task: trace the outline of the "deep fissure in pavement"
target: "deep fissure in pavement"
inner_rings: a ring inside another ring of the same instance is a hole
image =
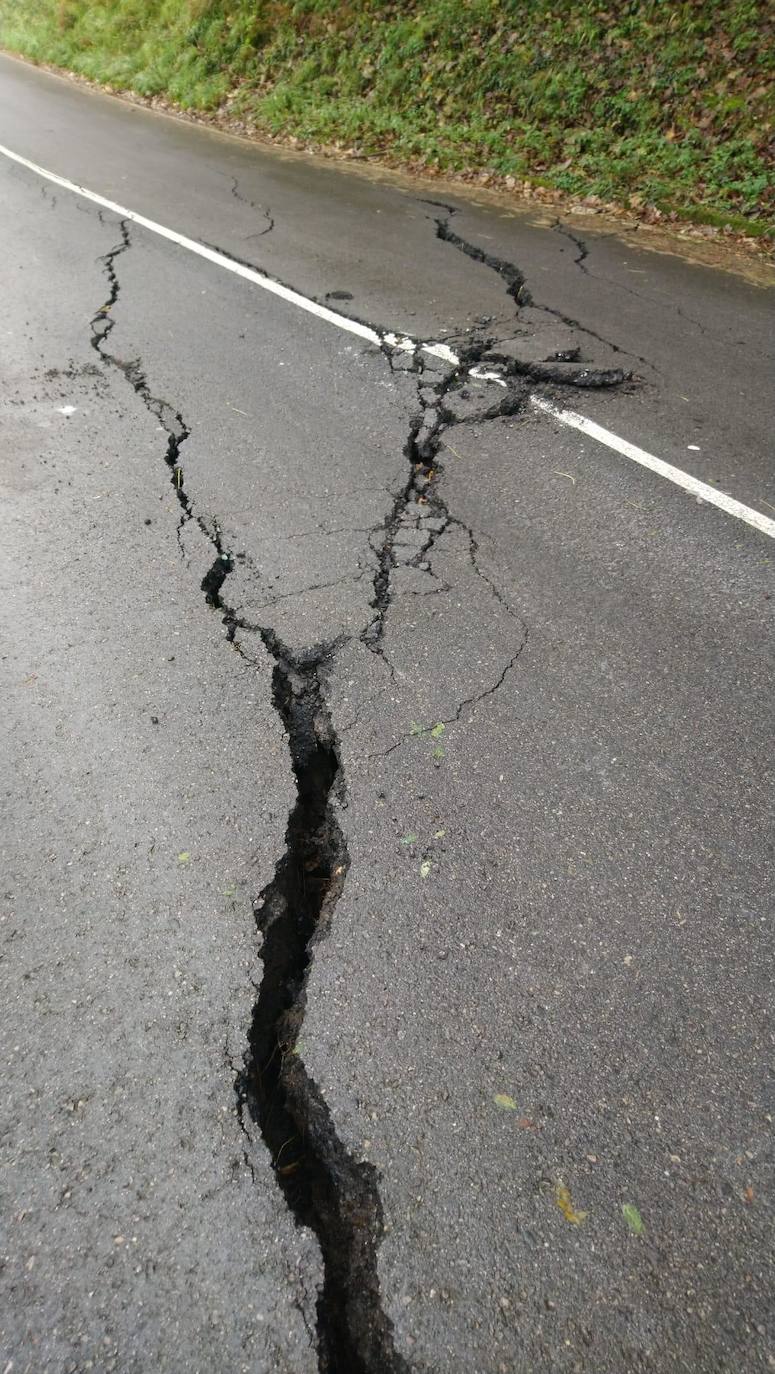
[[[344,789],[337,747],[321,679],[332,650],[324,649],[293,660],[269,630],[260,636],[275,659],[273,679],[274,704],[287,730],[298,796],[289,819],[285,852],[256,906],[256,921],[263,938],[260,954],[264,967],[250,1033],[251,1053],[237,1087],[244,1104],[258,1124],[271,1153],[277,1180],[296,1219],[316,1231],[324,1260],[324,1284],[318,1300],[318,1351],[321,1370],[328,1374],[398,1374],[406,1368],[394,1350],[390,1325],[381,1307],[376,1256],[383,1225],[375,1167],[352,1159],[335,1133],[329,1110],[298,1052],[298,1040],[304,1018],[307,976],[315,943],[326,933],[346,877],[349,859],[332,798]]]
[[[208,604],[222,614],[227,641],[248,658],[238,631],[256,631],[273,660],[273,703],[287,732],[297,792],[285,838],[286,847],[270,884],[262,892],[254,908],[264,972],[255,1003],[244,1065],[235,1082],[241,1124],[246,1108],[261,1130],[279,1186],[296,1221],[313,1229],[320,1245],[324,1277],[317,1304],[317,1353],[321,1374],[405,1374],[407,1366],[394,1349],[391,1324],[382,1309],[376,1255],[384,1225],[375,1166],[354,1160],[337,1137],[328,1107],[297,1052],[299,1031],[304,1017],[307,978],[315,941],[325,933],[345,881],[349,860],[332,798],[345,792],[336,741],[324,695],[322,673],[336,646],[293,657],[269,627],[246,626],[222,598],[223,587],[235,563],[224,546],[217,521],[210,526],[194,512],[184,482],[181,450],[191,431],[178,410],[152,394],[139,360],[124,361],[104,348],[115,322],[111,313],[121,291],[114,260],[132,246],[127,221],[121,223],[121,242],[102,258],[110,286],[109,300],[93,316],[91,343],[105,365],[116,366],[166,431],[165,463],[182,510],[181,525],[193,519],[214,548],[215,558],[200,584]]]
[[[406,1374],[408,1367],[394,1347],[391,1323],[382,1308],[376,1255],[384,1228],[375,1166],[352,1158],[337,1135],[325,1100],[304,1066],[298,1039],[305,1014],[307,981],[316,943],[326,934],[350,864],[336,809],[344,802],[344,784],[337,743],[325,695],[325,677],[340,645],[323,645],[293,656],[270,627],[253,625],[238,617],[223,597],[223,587],[235,564],[215,520],[208,522],[194,510],[185,482],[181,450],[192,433],[179,410],[153,394],[139,360],[123,360],[107,351],[106,343],[115,323],[112,312],[121,292],[115,260],[132,246],[128,223],[123,221],[120,242],[102,258],[111,294],[91,320],[91,342],[103,363],[119,370],[166,432],[164,460],[182,512],[177,533],[192,520],[213,548],[214,558],[200,585],[208,604],[221,614],[229,643],[250,662],[249,635],[256,632],[273,661],[273,704],[287,732],[297,797],[289,817],[283,855],[254,909],[264,970],[256,998],[243,1067],[235,1082],[240,1121],[247,1132],[246,1113],[256,1122],[270,1154],[277,1182],[296,1221],[313,1229],[320,1245],[324,1277],[317,1304],[317,1352],[321,1374]],[[391,369],[413,372],[418,402],[404,449],[410,470],[384,525],[373,582],[372,618],[360,637],[373,652],[380,653],[390,599],[396,537],[410,501],[424,511],[425,537],[412,560],[420,566],[448,525],[461,525],[468,535],[471,564],[505,606],[501,593],[479,567],[474,533],[450,515],[439,489],[439,454],[451,426],[519,413],[527,401],[527,381],[510,359],[498,360],[495,340],[469,336],[455,364],[442,364],[417,350],[411,357],[382,345]],[[499,273],[517,307],[530,299],[520,270],[466,243],[437,218],[438,236]],[[524,648],[528,632],[523,625],[518,645],[495,683],[485,692],[460,704],[457,712],[498,690]],[[484,361],[500,384],[496,398],[483,403],[475,370]],[[624,376],[598,374],[594,380],[572,379],[578,385],[612,385]]]

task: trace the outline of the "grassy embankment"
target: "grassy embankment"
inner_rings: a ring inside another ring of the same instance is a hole
[[[775,12],[768,0],[650,0],[606,6],[586,0],[415,0],[384,4],[371,0],[0,0],[0,44],[38,62],[53,63],[118,89],[167,98],[189,111],[220,112],[261,131],[447,173],[493,174],[627,206],[654,206],[663,213],[754,233],[775,233]]]

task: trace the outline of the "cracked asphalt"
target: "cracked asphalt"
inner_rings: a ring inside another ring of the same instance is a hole
[[[773,512],[773,289],[578,224],[550,223],[276,152],[157,115],[0,57],[0,142],[46,168],[241,260],[371,328],[450,345],[450,357],[369,344],[0,157],[4,308],[0,330],[3,673],[3,1218],[0,1343],[4,1374],[93,1371],[554,1374],[775,1369],[772,1238],[773,540],[531,407],[531,395],[573,408],[766,515]]]

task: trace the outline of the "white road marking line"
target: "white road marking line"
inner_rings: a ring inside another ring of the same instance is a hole
[[[253,283],[293,305],[323,320],[379,346],[383,343],[381,336],[371,327],[339,314],[287,287],[256,269],[248,267],[209,247],[48,170],[0,144],[0,153],[58,186],[90,201],[126,220],[130,221]]]
[[[285,286],[259,270],[240,263],[222,253],[123,206],[47,169],[0,144],[0,154],[58,186],[80,196],[242,278],[338,328],[362,338],[380,348],[384,344],[409,352],[423,351],[456,367],[460,365],[460,358],[445,343],[417,343],[409,337],[389,332],[382,335],[372,328],[326,307]],[[676,484],[688,492],[740,519],[770,537],[775,538],[775,522],[765,516],[623,439],[576,412],[559,408],[539,397],[531,396],[532,405],[562,423],[581,432]],[[474,368],[470,375],[504,385],[503,378]]]
[[[478,380],[491,381],[503,387],[507,387],[507,383],[501,374],[492,371],[488,371],[482,367],[476,366],[469,370],[469,375]]]
[[[600,443],[674,483],[689,493],[739,519],[772,538],[775,538],[775,521],[672,465],[654,456],[577,412],[560,408],[541,398],[532,395],[531,405],[562,423],[587,435]]]

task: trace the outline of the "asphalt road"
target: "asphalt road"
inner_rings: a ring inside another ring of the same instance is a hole
[[[0,58],[0,143],[15,155],[224,255],[213,260],[0,155],[2,481],[4,1038],[2,1357],[5,1374],[99,1371],[551,1374],[712,1373],[775,1368],[772,1237],[773,429],[774,290],[611,234],[462,200],[432,205],[424,189],[381,181],[171,120]],[[308,299],[299,303],[229,269],[234,256]],[[569,409],[601,424],[617,442],[600,442],[557,417]],[[662,475],[631,460],[623,439],[681,471]],[[710,487],[742,505],[721,510]]]

